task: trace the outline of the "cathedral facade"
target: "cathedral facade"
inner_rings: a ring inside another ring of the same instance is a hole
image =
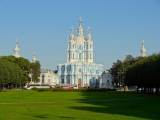
[[[88,27],[88,34],[85,38],[83,34],[82,20],[80,19],[79,23],[78,32],[77,36],[74,36],[73,31],[71,28],[71,33],[69,37],[67,52],[67,62],[63,64],[58,64],[57,67],[59,79],[59,84],[63,86],[68,85],[74,86],[79,88],[84,87],[100,87],[101,75],[104,70],[103,69],[103,65],[101,64],[97,64],[93,62],[94,54],[93,43],[92,38],[90,33],[90,29]]]

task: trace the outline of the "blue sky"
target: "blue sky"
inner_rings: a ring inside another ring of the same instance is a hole
[[[73,27],[74,29],[74,35],[77,35],[77,30],[79,23],[79,19],[81,15],[83,24],[84,31],[84,35],[87,36],[87,27],[90,26],[92,38],[94,43],[94,62],[103,64],[105,69],[109,69],[112,65],[117,59],[124,60],[126,52],[134,56],[135,57],[141,55],[140,51],[142,39],[145,39],[145,47],[147,50],[147,55],[160,52],[160,0],[0,0],[0,56],[5,55],[14,55],[13,49],[15,46],[16,37],[19,41],[20,55],[25,58],[29,59],[31,61],[33,56],[33,52],[36,51],[36,58],[41,62],[42,68],[47,69],[55,70],[58,63],[66,63],[67,53],[67,42],[69,39],[70,32],[70,28]]]

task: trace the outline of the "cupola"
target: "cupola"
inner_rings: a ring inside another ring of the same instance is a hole
[[[142,54],[141,55],[142,57],[146,57],[146,54],[145,54],[147,50],[145,49],[144,44],[144,38],[142,41],[142,49],[140,50]]]
[[[80,16],[80,18],[78,30],[78,36],[83,36],[83,31],[82,24],[82,20]]]
[[[32,62],[35,63],[37,61],[35,55],[36,57],[36,53],[34,51],[33,56]]]
[[[73,29],[74,28],[71,28],[71,32],[69,38],[71,39],[69,40],[74,40]]]
[[[91,40],[90,29],[88,26],[88,31],[87,40]]]
[[[17,53],[21,50],[18,48],[18,39],[16,37],[16,47],[13,49],[15,53],[14,56],[16,57],[20,57],[19,53]]]

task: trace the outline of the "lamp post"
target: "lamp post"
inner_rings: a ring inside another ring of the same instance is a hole
[[[112,75],[112,86],[114,89],[114,75]]]
[[[119,75],[120,77],[120,72],[118,72],[118,89],[120,86],[120,78]]]
[[[118,73],[119,83],[119,87],[120,87],[122,83],[122,80],[123,74],[127,73],[126,72],[126,68],[123,69],[125,70],[120,70]],[[124,87],[124,92],[125,90],[125,85],[123,85]]]
[[[118,73],[119,85],[118,83],[119,87],[120,88],[122,81],[122,77],[123,71],[121,69]]]
[[[22,77],[22,91],[23,89],[23,75]],[[24,73],[24,67],[22,68],[23,70]]]
[[[125,67],[124,71],[124,75],[126,73],[127,69]],[[125,82],[124,85],[124,92],[125,90],[126,86],[125,88]]]

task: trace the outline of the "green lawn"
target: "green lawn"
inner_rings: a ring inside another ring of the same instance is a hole
[[[0,92],[0,120],[39,120],[43,119],[48,120],[66,120],[64,119],[73,120],[71,119],[80,120],[160,120],[160,96],[143,94],[138,94],[134,92],[118,92],[114,91],[104,92],[41,92],[30,90],[12,90],[14,91]]]

